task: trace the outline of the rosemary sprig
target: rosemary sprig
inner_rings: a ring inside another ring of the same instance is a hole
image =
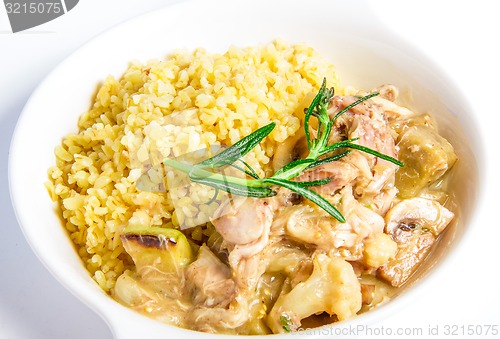
[[[296,182],[283,179],[278,179],[272,177],[264,180],[266,182],[284,187],[289,189],[294,192],[299,194],[304,197],[314,202],[328,213],[339,221],[343,223],[345,222],[345,219],[341,213],[329,202],[319,194],[305,187],[312,186],[311,183],[313,182]]]
[[[362,151],[393,163],[399,166],[405,166],[399,160],[364,146],[355,143],[358,138],[344,140],[328,146],[328,142],[334,122],[343,114],[357,105],[377,95],[376,92],[362,97],[340,111],[331,119],[327,111],[330,101],[334,94],[334,88],[327,89],[325,78],[320,89],[305,113],[304,126],[309,153],[306,158],[293,161],[277,171],[269,178],[260,178],[257,174],[242,158],[262,141],[276,127],[274,122],[264,126],[212,157],[193,165],[184,163],[168,158],[164,160],[164,164],[187,174],[191,180],[236,195],[259,198],[270,197],[277,194],[271,187],[276,185],[284,187],[312,201],[340,222],[346,222],[343,216],[329,201],[307,187],[320,186],[331,182],[330,178],[305,182],[291,181],[305,170],[330,162],[338,160],[347,155],[351,149]],[[230,166],[244,173],[248,177],[240,178],[217,173],[215,169],[222,168]],[[311,116],[318,120],[318,125],[316,138],[312,139],[309,129]],[[345,151],[332,155],[328,155],[341,149]],[[235,162],[240,162],[244,167],[238,166]]]
[[[230,147],[222,151],[214,156],[199,163],[196,166],[200,168],[219,168],[233,163],[239,160],[261,142],[274,128],[277,125],[273,122],[260,128],[246,137],[240,140]]]

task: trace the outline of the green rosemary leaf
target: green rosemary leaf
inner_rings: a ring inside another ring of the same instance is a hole
[[[375,156],[382,159],[386,160],[397,165],[401,167],[404,167],[404,163],[393,157],[384,154],[370,148],[361,145],[355,144],[349,142],[343,147],[349,148],[356,149]]]
[[[253,169],[250,171],[237,165],[233,163],[229,163],[229,162],[225,164],[229,166],[230,166],[238,170],[255,179],[259,179],[259,177],[258,177]],[[242,160],[240,159],[239,159],[240,161]]]
[[[326,78],[324,78],[322,84],[318,93],[312,101],[306,112],[304,119],[304,127],[307,143],[310,150],[312,148],[312,144],[310,136],[309,127],[309,120],[312,114],[318,115],[315,111],[317,107],[322,101],[324,97],[326,89]]]
[[[341,153],[337,154],[333,156],[318,160],[311,163],[306,169],[310,169],[330,162],[336,161],[349,154],[351,151],[348,150]]]
[[[332,122],[334,122],[343,114],[352,108],[369,99],[378,95],[380,94],[378,92],[374,92],[362,97],[351,104],[347,106],[336,114],[332,120]]]
[[[247,163],[242,159],[239,159],[240,162],[244,164],[244,165],[248,170],[252,174],[248,174],[252,177],[256,179],[260,179],[260,178],[253,168]]]
[[[291,162],[275,172],[274,176],[278,175],[291,169],[299,165],[303,164],[310,163],[314,162],[314,159],[310,159],[306,158],[307,159],[299,159]]]
[[[321,150],[320,155],[325,155],[332,152],[342,148],[345,148],[353,142],[358,140],[360,139],[356,137],[351,139],[341,141],[334,144],[326,147]]]
[[[223,181],[210,178],[202,178],[190,177],[192,181],[202,184],[207,185],[234,195],[251,197],[258,198],[272,197],[277,193],[268,187],[258,187],[246,186],[233,183],[227,181]]]
[[[293,323],[289,315],[285,313],[282,313],[281,317],[280,315],[280,324],[281,324],[283,329],[287,332],[292,332]]]
[[[344,223],[345,219],[341,213],[329,202],[319,194],[307,188],[301,186],[296,182],[280,179],[270,178],[266,178],[262,181],[266,182],[284,187],[289,189],[294,192],[299,194],[315,203],[316,204],[340,222]]]
[[[224,166],[230,163],[233,163],[248,153],[255,147],[273,130],[276,125],[277,124],[273,122],[260,128],[237,142],[233,145],[212,157],[194,165],[201,168],[216,168]]]
[[[321,186],[330,183],[332,179],[330,178],[323,178],[325,179],[321,179],[309,181],[296,181],[297,185],[302,186],[300,187],[304,187]]]

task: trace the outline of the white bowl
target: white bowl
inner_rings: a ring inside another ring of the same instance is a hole
[[[464,96],[436,66],[410,45],[401,40],[374,16],[368,1],[294,0],[263,0],[245,1],[223,0],[199,0],[179,4],[132,20],[116,27],[86,44],[58,66],[39,86],[26,105],[16,127],[11,146],[9,169],[11,195],[19,222],[27,239],[34,251],[58,281],[99,314],[109,323],[117,338],[153,337],[159,333],[172,338],[193,338],[207,335],[165,325],[149,319],[120,305],[103,292],[86,271],[59,219],[56,206],[50,199],[44,186],[47,176],[47,169],[55,163],[54,148],[68,132],[75,132],[78,116],[89,108],[91,98],[99,82],[109,74],[120,76],[131,60],[146,61],[153,58],[162,58],[174,49],[203,47],[212,52],[224,52],[230,45],[247,46],[270,42],[277,37],[290,42],[304,42],[312,46],[336,65],[343,85],[349,84],[367,90],[385,83],[392,83],[399,87],[408,103],[417,110],[430,112],[436,116],[443,135],[451,141],[461,159],[468,159],[458,163],[453,180],[455,184],[454,198],[459,212],[457,220],[444,235],[439,246],[409,289],[386,305],[338,326],[373,323],[402,307],[412,307],[408,302],[420,292],[437,284],[432,278],[432,272],[448,259],[468,228],[472,227],[474,211],[483,186],[478,170],[485,161],[479,150],[483,149],[474,116]],[[460,127],[467,126],[467,135]]]

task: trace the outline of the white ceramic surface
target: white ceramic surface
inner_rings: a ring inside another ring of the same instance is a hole
[[[454,145],[463,161],[455,176],[457,183],[456,200],[460,207],[459,220],[451,231],[446,234],[441,247],[429,264],[438,268],[453,251],[465,231],[473,225],[474,208],[480,192],[478,165],[484,163],[483,155],[477,150],[473,155],[470,149],[482,150],[482,142],[478,134],[473,114],[460,91],[428,60],[417,50],[399,38],[374,16],[367,1],[338,1],[318,0],[308,1],[306,6],[304,0],[245,1],[215,0],[205,1],[199,0],[179,4],[138,18],[118,26],[88,43],[63,62],[47,77],[30,98],[18,122],[11,146],[9,169],[11,194],[19,222],[27,239],[35,252],[55,277],[74,294],[97,312],[109,323],[117,338],[153,337],[154,333],[164,333],[176,338],[194,338],[193,332],[171,327],[152,321],[121,306],[106,295],[88,275],[73,248],[55,212],[56,207],[49,197],[43,185],[46,180],[47,169],[54,164],[53,150],[65,134],[75,131],[78,116],[88,108],[97,84],[109,74],[119,76],[131,60],[147,61],[152,58],[161,58],[174,49],[203,47],[210,51],[223,52],[230,45],[244,46],[265,43],[277,38],[292,42],[306,42],[336,64],[342,83],[366,89],[385,83],[393,83],[401,88],[403,95],[414,108],[435,113],[444,133]],[[410,307],[409,301],[434,282],[431,274],[415,284],[405,293],[387,305],[344,324],[372,323],[401,307]],[[468,126],[466,136],[460,126]]]

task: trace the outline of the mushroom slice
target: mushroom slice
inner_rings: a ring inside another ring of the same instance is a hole
[[[387,281],[393,286],[398,287],[404,284],[413,274],[426,257],[438,236],[453,219],[454,214],[437,202],[421,198],[412,198],[414,199],[403,200],[392,208],[386,215],[386,233],[392,236],[393,240],[397,243],[398,247],[396,256],[378,269],[378,275]]]
[[[433,235],[438,236],[451,221],[454,217],[454,213],[453,213],[436,201],[423,198],[414,198],[403,200],[394,206],[386,215],[386,225],[385,232],[393,236],[398,228],[405,230],[411,230],[416,228],[421,229],[424,231],[430,231]]]

